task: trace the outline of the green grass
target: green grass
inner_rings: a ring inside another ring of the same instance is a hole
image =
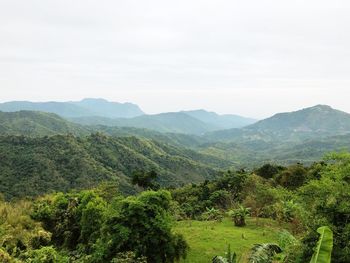
[[[175,232],[183,234],[189,245],[190,249],[186,259],[181,261],[183,263],[200,263],[211,262],[211,259],[216,255],[225,255],[229,243],[231,247],[231,251],[235,252],[239,256],[246,255],[249,250],[254,244],[261,243],[277,243],[278,237],[278,232],[281,230],[278,226],[276,222],[266,219],[259,219],[251,218],[247,220],[247,225],[244,227],[235,227],[230,219],[226,218],[221,222],[205,221],[195,221],[191,220],[178,222],[175,228]]]

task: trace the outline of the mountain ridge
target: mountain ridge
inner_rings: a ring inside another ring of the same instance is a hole
[[[263,140],[270,141],[278,139],[279,140],[296,141],[314,137],[317,136],[321,137],[346,134],[350,132],[350,114],[333,108],[327,105],[319,105],[314,106],[291,112],[278,113],[268,118],[264,119],[240,129],[231,129],[208,133],[206,136],[212,140],[218,139],[217,140],[232,141]]]
[[[74,118],[75,117],[93,116],[118,117],[133,117],[145,114],[136,104],[128,103],[109,102],[109,101],[102,99],[92,99],[88,98],[80,101],[58,102],[54,101],[44,102],[16,101],[12,101],[8,102],[0,103],[0,111],[9,112],[13,112],[23,110],[40,111],[58,114],[62,117]]]

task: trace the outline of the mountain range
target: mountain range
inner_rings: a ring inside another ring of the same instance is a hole
[[[65,191],[79,186],[88,187],[104,180],[118,180],[125,192],[134,191],[129,179],[133,171],[140,169],[155,169],[160,173],[160,184],[167,186],[200,181],[216,177],[220,169],[240,168],[244,167],[250,169],[267,162],[286,164],[298,162],[310,163],[320,159],[326,153],[332,151],[350,150],[350,114],[337,110],[325,105],[318,105],[290,113],[279,113],[271,117],[241,128],[206,132],[213,128],[207,119],[204,123],[197,114],[207,116],[205,111],[190,112],[166,113],[154,115],[143,115],[123,120],[131,127],[122,127],[110,125],[83,125],[72,122],[54,113],[35,111],[0,112],[0,179],[3,183],[0,190],[11,198],[15,192],[33,195],[56,190]],[[145,130],[144,125],[150,128]]]
[[[40,111],[54,113],[63,117],[72,118],[76,118],[90,116],[98,116],[110,118],[120,118],[122,117],[129,118],[145,114],[137,105],[130,103],[126,103],[110,102],[106,100],[102,99],[92,99],[88,98],[80,101],[60,102],[41,102],[19,101],[15,101],[0,103],[0,111],[9,112],[22,111],[20,110]]]
[[[286,141],[300,141],[306,139],[346,134],[350,132],[350,114],[332,108],[326,105],[317,105],[312,107],[307,108],[293,112],[279,113],[269,118],[262,120],[250,125],[246,126],[241,129],[230,129],[218,131],[206,134],[206,136],[212,140],[229,141],[254,141],[258,140],[269,141],[281,140]]]
[[[9,112],[14,112],[22,110],[40,111],[54,113],[71,121],[79,124],[88,125],[96,125],[143,128],[155,130],[161,132],[168,132],[200,135],[207,132],[232,128],[240,128],[257,121],[255,119],[242,117],[237,115],[221,115],[203,110],[171,112],[150,115],[144,113],[136,104],[111,102],[103,99],[86,99],[76,102],[39,102],[17,101],[0,103],[0,111]]]
[[[161,132],[165,132],[189,134],[193,134],[200,135],[212,131],[233,128],[240,128],[257,121],[257,120],[236,115],[221,115],[203,110],[196,110],[192,111],[171,112],[149,115],[147,114],[131,118],[114,118],[114,119],[102,117],[91,116],[69,119],[73,122],[85,125],[103,125],[107,126],[130,127],[142,128],[154,130]]]

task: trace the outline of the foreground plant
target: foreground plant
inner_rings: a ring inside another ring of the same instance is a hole
[[[317,231],[320,235],[318,242],[313,255],[311,259],[310,263],[330,263],[331,261],[331,257],[333,246],[333,234],[332,230],[328,227],[324,226],[319,228],[318,227]]]
[[[233,252],[232,254],[230,245],[228,245],[228,250],[225,256],[225,257],[220,256],[216,256],[212,259],[212,263],[238,263],[237,257],[236,253]]]
[[[251,253],[249,257],[249,263],[271,263],[275,255],[280,253],[283,251],[282,250],[278,245],[269,243],[264,243],[266,244],[257,244],[252,248]]]

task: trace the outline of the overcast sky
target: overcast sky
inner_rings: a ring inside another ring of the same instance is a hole
[[[146,0],[73,0],[0,0],[0,101],[19,100],[45,101],[50,100],[77,100],[87,97],[102,97],[113,101],[137,103],[147,113],[203,108],[221,113],[234,113],[252,117],[263,118],[277,112],[288,111],[317,104],[327,104],[350,113],[350,1],[346,0],[213,0],[209,1],[199,0]]]

